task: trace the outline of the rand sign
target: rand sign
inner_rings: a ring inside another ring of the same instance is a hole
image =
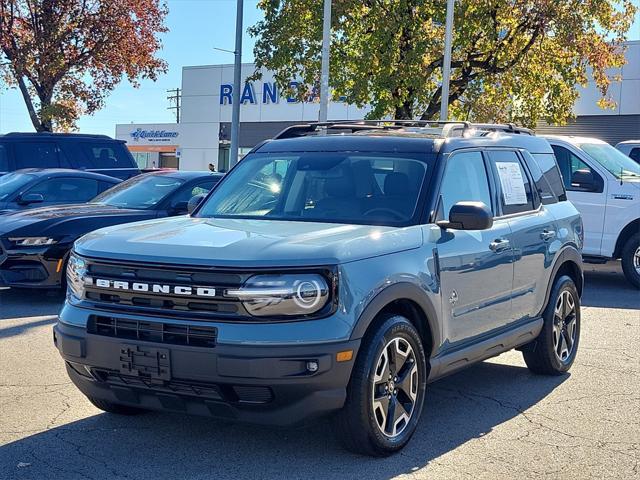
[[[283,101],[287,103],[300,103],[301,100],[297,97],[282,93],[281,90],[276,82],[263,82],[257,90],[253,82],[246,82],[240,97],[240,104],[277,104]],[[220,105],[232,105],[233,85],[229,84],[220,84]],[[316,86],[307,90],[302,101],[309,103],[319,102],[319,90]],[[288,85],[291,91],[295,91],[305,87],[303,83],[295,81],[291,81]],[[341,103],[345,101],[345,96],[338,99]],[[284,95],[284,100],[281,99]]]

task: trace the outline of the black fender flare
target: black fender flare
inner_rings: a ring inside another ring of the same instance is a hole
[[[350,339],[359,339],[363,337],[371,324],[380,312],[389,304],[397,300],[409,300],[415,303],[423,312],[427,320],[427,325],[432,336],[432,350],[430,356],[439,348],[441,341],[441,331],[438,321],[439,316],[435,307],[424,291],[418,286],[412,283],[406,282],[400,282],[389,286],[380,291],[366,306],[359,317],[352,332]]]
[[[557,254],[552,270],[546,290],[545,297],[542,309],[540,315],[545,309],[549,300],[554,281],[562,265],[568,262],[571,262],[577,265],[580,273],[579,285],[575,285],[580,293],[582,292],[584,284],[582,255],[576,247],[572,246],[566,246]]]

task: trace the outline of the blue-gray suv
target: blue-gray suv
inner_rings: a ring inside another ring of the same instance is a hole
[[[381,456],[403,448],[419,423],[428,383],[470,365],[515,348],[522,350],[527,366],[535,373],[557,375],[568,371],[576,356],[580,331],[582,223],[578,212],[567,199],[553,152],[547,141],[513,126],[388,121],[309,124],[290,127],[275,138],[256,147],[211,191],[190,216],[148,221],[100,229],[77,240],[68,265],[68,294],[53,335],[73,383],[101,410],[124,414],[159,409],[260,423],[287,425],[326,413],[336,413],[340,438],[354,451]]]

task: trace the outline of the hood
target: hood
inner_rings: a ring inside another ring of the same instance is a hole
[[[75,247],[79,254],[92,257],[142,262],[225,267],[297,266],[326,265],[342,263],[417,248],[422,245],[422,231],[417,227],[404,228],[286,221],[194,218],[188,216],[143,222],[106,228],[90,233],[77,241]]]
[[[153,213],[149,211],[125,209],[96,204],[74,204],[30,209],[18,212],[11,212],[0,216],[0,235],[8,234],[30,236],[63,235],[74,234],[77,230],[81,235],[92,230],[114,224],[148,219]]]

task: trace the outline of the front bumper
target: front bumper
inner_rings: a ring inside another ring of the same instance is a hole
[[[344,405],[347,387],[360,340],[327,344],[276,346],[218,344],[212,347],[198,347],[124,339],[89,333],[86,328],[59,323],[54,326],[54,342],[64,360],[71,380],[85,395],[109,401],[146,409],[180,412],[269,425],[290,425],[340,409]],[[352,361],[337,362],[336,353],[353,349]],[[309,371],[308,362],[317,362],[317,371]]]
[[[6,250],[0,242],[0,287],[33,288],[59,288],[62,284],[62,265],[59,261],[65,259],[68,249],[64,247],[18,248]]]

